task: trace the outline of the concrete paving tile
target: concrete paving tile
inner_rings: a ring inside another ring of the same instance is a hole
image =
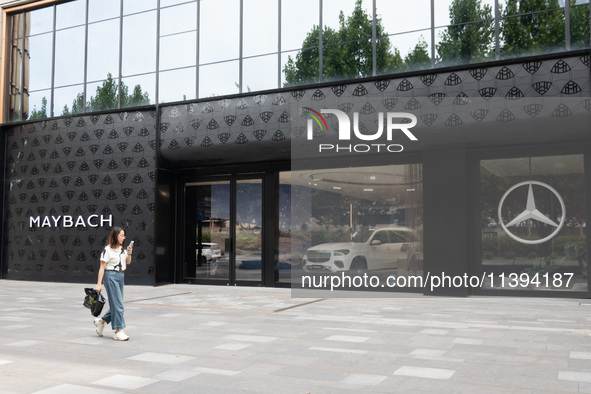
[[[136,390],[142,388],[146,386],[154,383],[159,381],[157,379],[145,378],[137,376],[123,375],[115,375],[108,377],[91,383],[95,385],[111,387],[130,390]]]
[[[169,354],[146,352],[131,357],[127,357],[128,360],[148,362],[156,363],[171,364],[178,364],[186,362],[194,359],[194,357],[190,357],[186,356]]]
[[[364,342],[370,339],[370,337],[366,337],[343,335],[333,335],[325,338],[324,339],[328,341],[349,342],[358,343]]]
[[[355,385],[362,386],[375,386],[379,384],[385,380],[387,376],[374,375],[362,374],[352,374],[344,378],[339,383]]]
[[[83,386],[79,386],[67,384],[61,384],[45,390],[37,391],[33,394],[77,394],[81,393],[90,394],[114,394],[123,393],[120,391],[109,390],[103,389],[91,388]]]
[[[413,377],[435,379],[450,379],[456,371],[453,370],[434,368],[417,367],[411,366],[403,366],[395,371],[394,375],[406,376]]]
[[[572,381],[577,382],[591,383],[591,374],[590,372],[568,371],[559,371],[558,376],[558,380]]]
[[[175,382],[179,382],[199,374],[200,372],[195,371],[181,370],[168,370],[170,371],[165,371],[153,376],[154,379],[159,380],[163,380]]]
[[[228,343],[220,345],[214,347],[215,349],[228,350],[241,350],[249,347],[253,345],[251,344],[237,343]]]
[[[241,371],[230,370],[202,367],[198,367],[194,369],[195,371],[200,373],[217,375],[230,376],[237,375],[241,373]]]
[[[321,347],[309,347],[308,349],[313,351],[332,352],[338,353],[359,354],[367,354],[367,351],[344,348]]]
[[[257,335],[242,335],[236,334],[234,335],[229,335],[224,337],[225,340],[236,341],[253,342],[266,343],[274,341],[278,339],[278,337],[265,336]]]

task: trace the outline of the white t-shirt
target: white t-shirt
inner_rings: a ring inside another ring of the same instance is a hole
[[[106,270],[124,271],[126,268],[126,264],[127,250],[122,248],[121,246],[116,249],[112,249],[110,246],[106,246],[103,251],[101,255],[100,261],[106,262]]]

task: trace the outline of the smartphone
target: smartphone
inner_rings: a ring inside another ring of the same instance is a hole
[[[131,248],[133,246],[134,242],[133,240],[132,240],[129,245]]]

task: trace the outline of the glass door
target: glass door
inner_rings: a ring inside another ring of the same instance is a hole
[[[237,282],[260,283],[262,276],[262,179],[229,179],[223,180],[187,184],[185,191],[185,260],[183,266],[183,280],[191,282],[229,284],[233,285]]]
[[[236,197],[235,254],[234,277],[236,281],[256,281],[260,282],[262,277],[262,206],[262,179],[248,179],[236,181]]]

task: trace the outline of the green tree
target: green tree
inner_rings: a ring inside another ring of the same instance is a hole
[[[323,57],[322,80],[355,78],[371,76],[373,72],[372,54],[373,50],[371,41],[372,33],[372,17],[362,9],[362,0],[357,0],[352,14],[346,18],[342,11],[339,16],[339,26],[338,30],[325,26],[322,32]],[[283,70],[286,81],[285,86],[317,82],[319,73],[319,27],[314,25],[312,29],[307,35],[302,44],[302,49],[294,59],[290,56]],[[376,21],[377,44],[376,57],[378,71],[382,73],[392,72],[399,68],[403,62],[397,48],[390,52],[390,41],[379,17]]]
[[[503,44],[500,50],[502,55],[513,56],[543,52],[556,48],[565,48],[565,33],[564,10],[555,10],[560,8],[558,0],[508,0],[503,15],[501,30]]]
[[[485,4],[483,5],[481,0],[454,0],[449,8],[450,21],[451,25],[441,34],[439,43],[436,47],[438,52],[438,63],[442,65],[465,64],[484,60],[491,56],[493,49],[494,23],[492,17],[492,10],[490,6]]]
[[[44,96],[41,100],[41,107],[38,111],[35,105],[31,113],[28,118],[28,120],[34,120],[45,119],[48,117],[47,114],[47,98]]]
[[[590,10],[588,4],[575,5],[575,0],[571,0],[570,4],[571,4],[570,22],[571,26],[571,44],[572,48],[588,48],[590,45],[591,28],[590,23]]]
[[[424,38],[421,36],[418,43],[415,45],[414,49],[405,56],[404,63],[407,69],[412,70],[423,69],[431,67],[431,59],[430,55],[428,51],[428,45]]]
[[[84,112],[84,107],[89,112],[102,111],[104,110],[115,109],[119,107],[119,86],[117,80],[113,79],[112,75],[108,72],[107,78],[96,90],[95,95],[90,97],[85,106],[83,93],[79,93],[72,104],[72,114]],[[150,105],[149,92],[143,92],[140,85],[135,86],[131,94],[127,85],[121,82],[121,108],[135,106]],[[70,111],[66,105],[61,115],[69,115]]]

